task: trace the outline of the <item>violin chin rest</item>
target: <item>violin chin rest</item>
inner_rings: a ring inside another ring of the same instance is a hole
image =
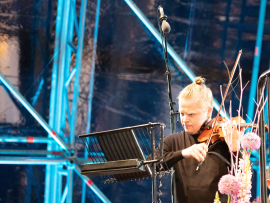
[[[270,190],[270,179],[265,180],[267,181],[267,186]]]

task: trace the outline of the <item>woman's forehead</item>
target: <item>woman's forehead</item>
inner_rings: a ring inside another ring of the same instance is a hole
[[[179,111],[182,112],[188,112],[186,113],[193,112],[201,112],[206,110],[208,109],[204,107],[206,106],[203,106],[202,102],[198,99],[180,99],[179,102]]]

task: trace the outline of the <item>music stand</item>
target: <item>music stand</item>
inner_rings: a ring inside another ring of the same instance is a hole
[[[93,161],[93,164],[81,164],[81,175],[91,176],[100,175],[103,183],[110,183],[120,181],[137,180],[152,177],[152,202],[157,203],[156,174],[157,176],[156,168],[157,164],[162,160],[164,132],[165,125],[161,123],[150,123],[141,125],[94,133],[87,134],[79,136],[83,141],[89,154],[90,159]],[[158,145],[156,138],[156,133],[160,133],[160,154],[156,157],[155,149]],[[149,165],[151,165],[151,170]]]

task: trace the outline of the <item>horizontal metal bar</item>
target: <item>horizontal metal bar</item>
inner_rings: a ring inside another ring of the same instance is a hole
[[[90,188],[100,199],[102,202],[107,203],[111,203],[111,202],[99,189],[92,181],[91,179],[81,174],[81,172],[80,168],[76,165],[74,168],[74,170]]]
[[[53,138],[39,137],[8,137],[0,136],[0,142],[12,142],[29,143],[51,143],[55,141]]]
[[[3,149],[5,150],[0,150],[0,154],[5,154],[16,155],[14,154],[19,155],[62,155],[64,154],[63,151],[55,151],[39,150],[12,150],[14,149],[10,150],[7,150]]]
[[[68,172],[59,172],[57,173],[63,176],[68,176]]]
[[[57,173],[58,171],[58,174],[66,176],[68,175],[68,171],[63,169],[58,169]]]
[[[63,159],[58,159],[40,158],[33,158],[15,157],[0,157],[0,164],[4,164],[19,165],[63,165],[67,164],[67,160]]]
[[[157,163],[161,161],[159,160],[152,160],[148,161],[143,161],[144,166],[146,164],[148,164]]]
[[[21,95],[4,75],[0,70],[0,80],[14,96],[17,100],[18,99],[21,103],[29,112],[39,123],[52,137],[62,148],[68,152],[69,152],[69,150],[67,144],[59,137],[55,131],[53,131],[47,123],[39,114],[23,96]]]

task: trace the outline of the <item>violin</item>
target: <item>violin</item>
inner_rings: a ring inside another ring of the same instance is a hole
[[[197,137],[198,142],[203,143],[208,143],[206,142],[210,139],[210,144],[213,144],[219,140],[224,141],[224,136],[222,128],[222,124],[226,122],[226,118],[219,116],[215,118],[206,123],[200,128],[198,139]],[[246,123],[246,122],[242,117],[236,116],[238,117],[233,117],[232,120],[236,121],[236,122],[238,126],[240,121],[240,129],[242,130],[243,128],[252,127],[252,123]],[[268,132],[268,127],[265,123],[265,132]],[[257,128],[257,124],[254,124],[253,127],[255,129]],[[214,120],[215,119],[216,119],[216,124],[214,125],[213,126]],[[212,137],[211,138],[211,133],[212,133]]]
[[[218,129],[220,129],[216,127],[216,125],[218,121],[219,118],[220,120],[220,116],[219,115],[221,111],[222,107],[224,104],[225,99],[228,92],[229,88],[230,87],[233,76],[238,63],[241,55],[242,54],[242,50],[240,50],[237,56],[237,58],[232,71],[230,77],[229,82],[228,82],[226,90],[222,99],[222,101],[217,114],[217,117],[213,118],[212,127],[208,130],[210,130],[210,135],[205,137],[208,137],[207,143],[207,147],[209,147],[210,142],[212,139],[212,135],[213,137],[214,130]],[[223,136],[223,141],[224,139],[224,134]],[[214,140],[216,139],[215,137]],[[200,164],[202,163],[201,161]],[[197,168],[198,169],[199,165]]]
[[[227,120],[226,119],[219,116],[220,113],[223,106],[224,106],[224,102],[228,92],[230,86],[232,81],[233,76],[237,66],[240,59],[241,53],[242,55],[242,51],[241,49],[238,53],[237,58],[234,65],[233,69],[230,75],[229,81],[227,85],[227,87],[224,94],[222,98],[222,101],[217,114],[217,117],[216,117],[211,120],[213,122],[208,122],[211,123],[204,126],[206,126],[205,129],[203,129],[198,138],[198,141],[201,142],[205,142],[207,146],[207,148],[209,147],[210,143],[213,143],[221,139],[221,140],[225,141],[224,136],[221,126],[220,127],[221,122],[225,122]],[[243,119],[238,117],[237,116],[236,121],[238,124],[239,122],[239,118],[241,122],[239,123],[245,122],[241,120]],[[201,165],[202,165],[203,161],[201,161],[198,165],[196,169],[197,171]]]

